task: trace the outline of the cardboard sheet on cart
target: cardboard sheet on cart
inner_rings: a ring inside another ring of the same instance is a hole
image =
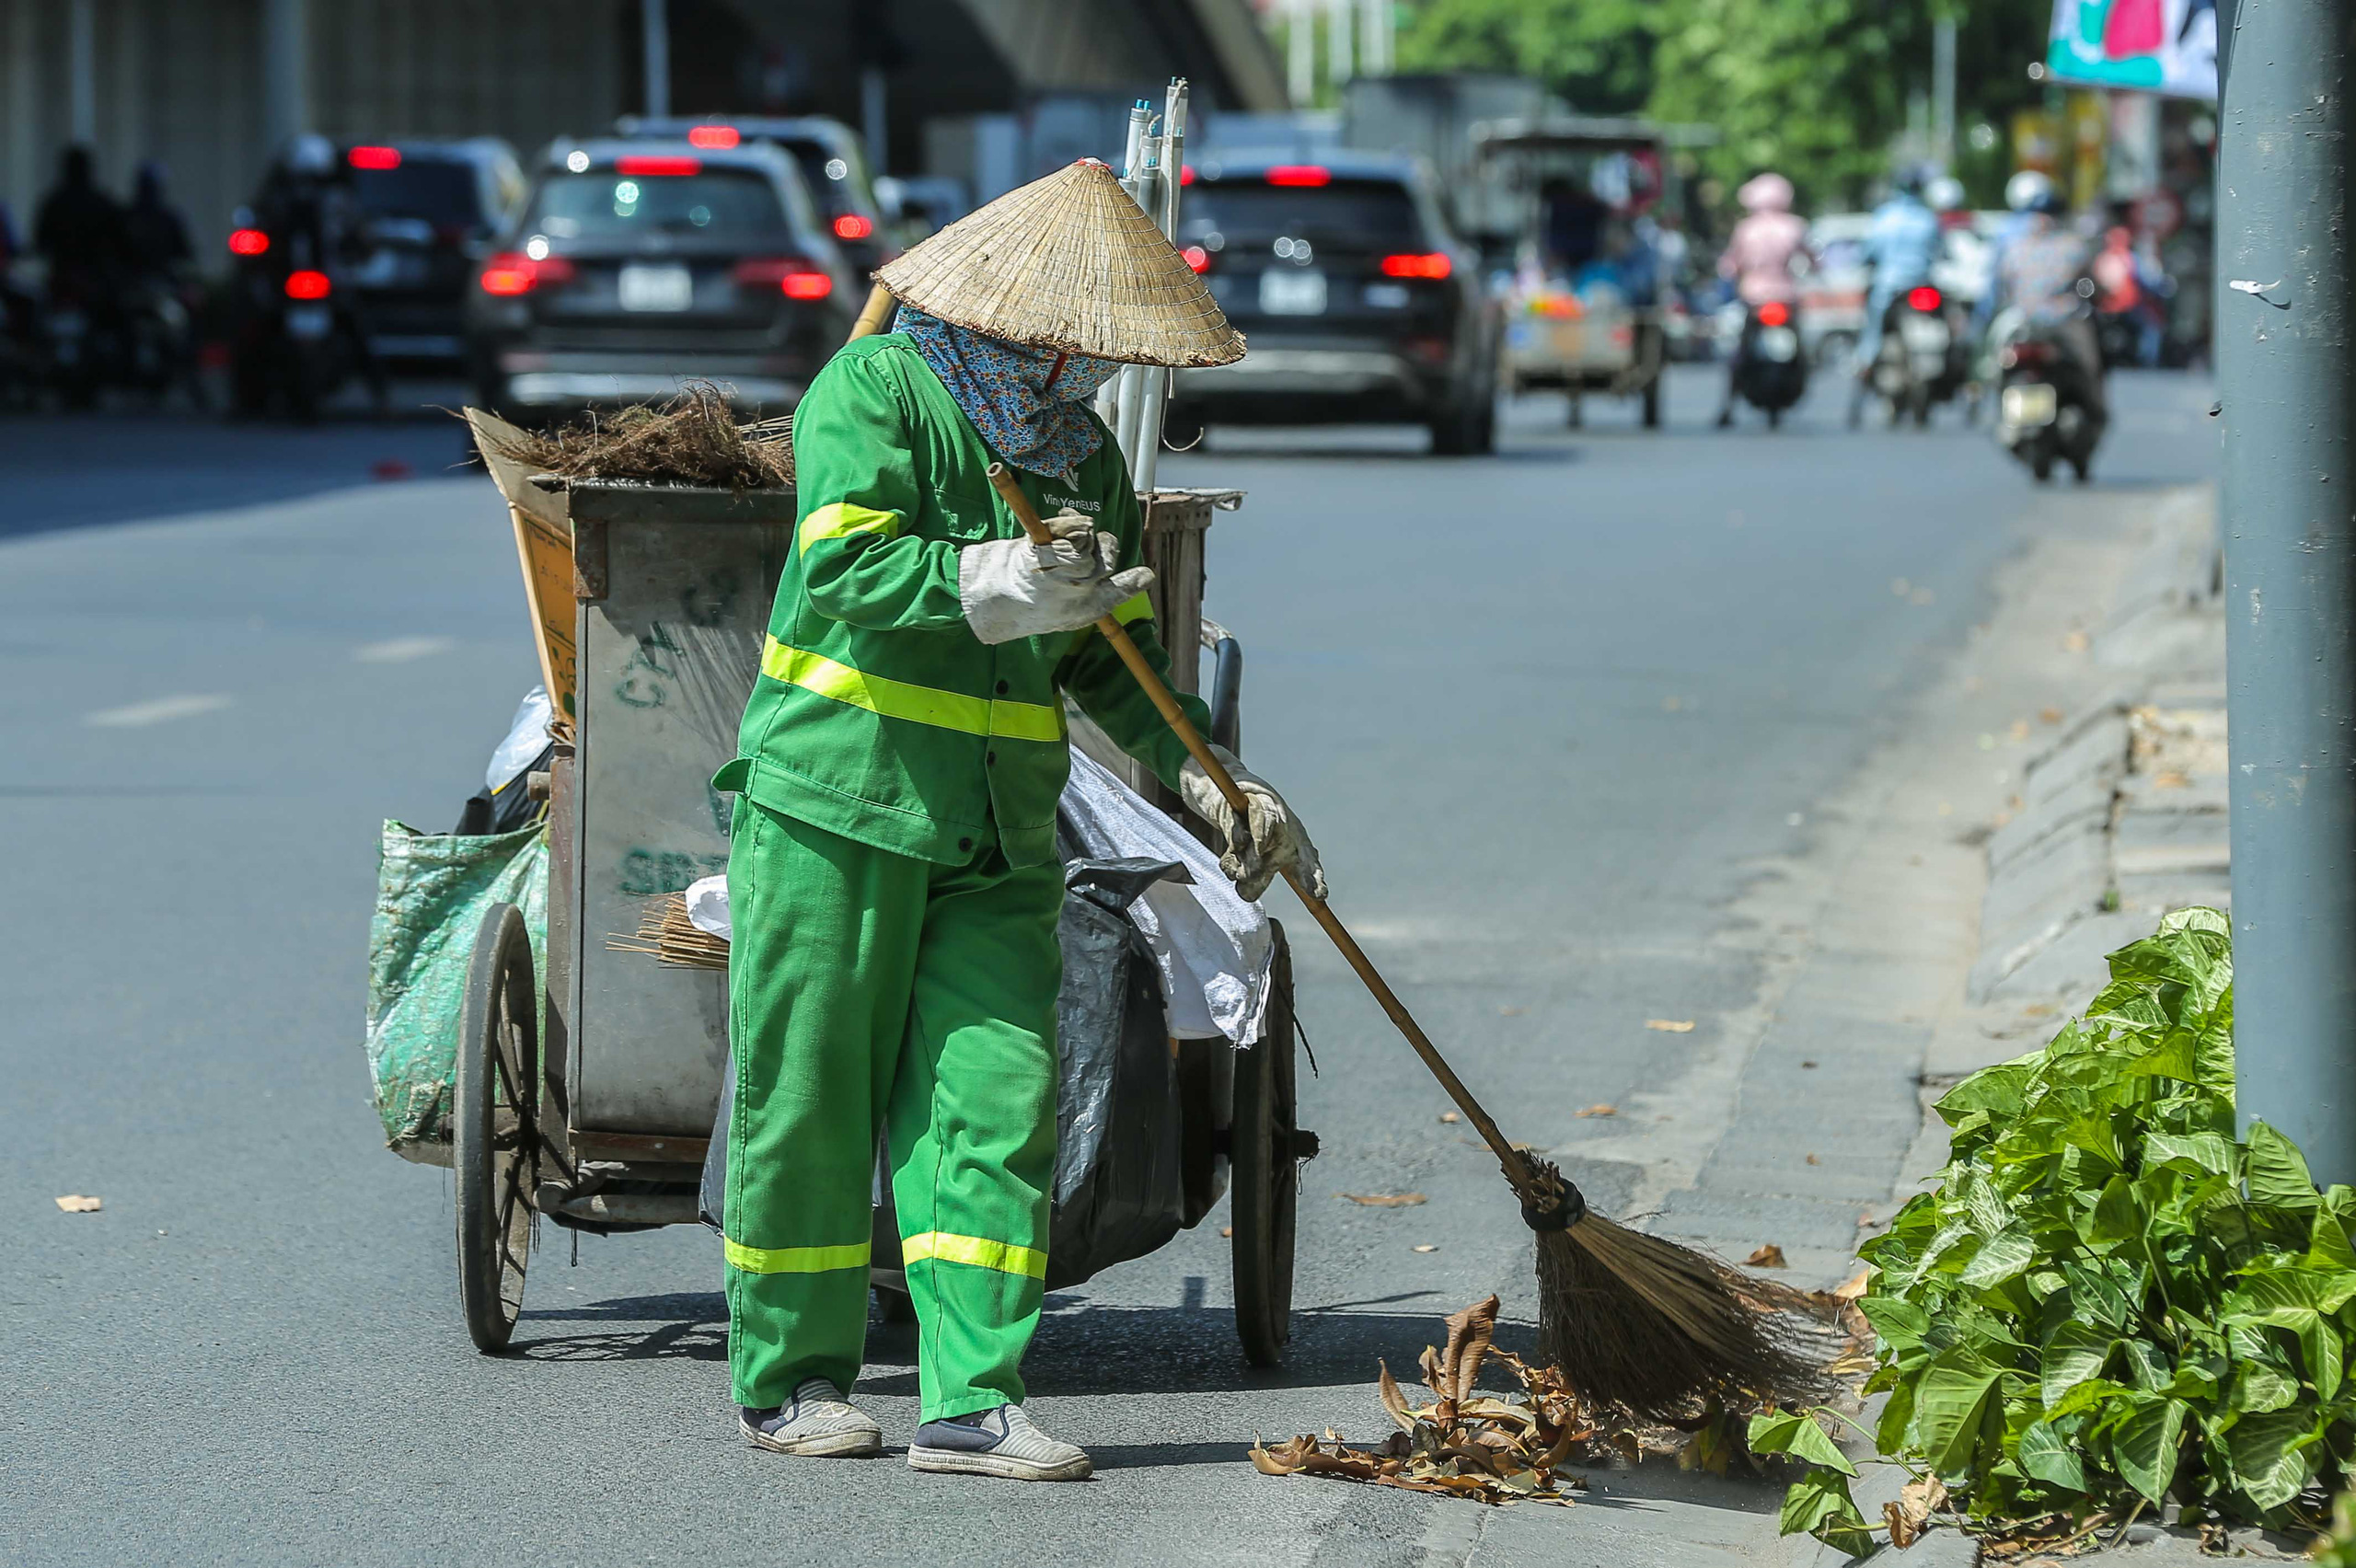
[[[1138,858],[1178,862],[1191,874],[1192,884],[1160,881],[1128,906],[1127,915],[1149,943],[1160,973],[1170,1034],[1179,1038],[1224,1038],[1242,1046],[1258,1038],[1273,970],[1274,943],[1268,917],[1259,905],[1242,900],[1218,866],[1216,856],[1097,762],[1074,748],[1070,778],[1057,808],[1067,831],[1087,855],[1104,859]],[[697,882],[685,894],[689,917],[699,928],[724,939],[733,935],[723,875]]]

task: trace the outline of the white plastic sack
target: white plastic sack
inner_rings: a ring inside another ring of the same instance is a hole
[[[1082,851],[1098,858],[1144,857],[1181,862],[1193,876],[1193,884],[1158,882],[1128,907],[1128,916],[1147,940],[1161,971],[1170,1033],[1180,1038],[1225,1038],[1240,1046],[1258,1038],[1268,992],[1274,944],[1267,917],[1258,905],[1240,898],[1211,851],[1102,766],[1076,748],[1059,810]]]
[[[727,876],[723,872],[691,882],[683,895],[688,918],[697,928],[722,940],[733,940],[728,900]]]
[[[537,682],[522,699],[511,723],[510,732],[494,751],[486,768],[486,786],[495,796],[530,765],[549,744],[553,709],[544,686]]]

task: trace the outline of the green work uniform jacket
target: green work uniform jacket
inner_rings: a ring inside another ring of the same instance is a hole
[[[757,680],[740,725],[739,755],[713,781],[771,810],[887,851],[945,864],[964,864],[994,839],[1013,867],[1053,858],[1056,806],[1068,772],[1065,694],[1126,751],[1173,788],[1186,752],[1114,651],[1092,628],[985,646],[964,621],[958,592],[960,548],[1022,533],[985,477],[993,454],[908,337],[874,334],[845,347],[815,377],[793,419],[799,527],[777,591]],[[1068,485],[1018,470],[1019,483],[1044,517],[1070,507],[1119,538],[1124,569],[1142,559],[1142,520],[1123,457],[1109,434]],[[1142,593],[1114,612],[1157,672],[1169,669]],[[1208,716],[1197,698],[1178,698],[1200,731]]]

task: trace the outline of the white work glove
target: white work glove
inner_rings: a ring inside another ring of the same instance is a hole
[[[1091,520],[1068,510],[1045,521],[1055,538],[1047,545],[1034,545],[1027,536],[989,541],[962,548],[958,555],[959,598],[965,619],[980,642],[993,644],[1085,627],[1150,585],[1154,573],[1144,566],[1117,571],[1120,545],[1114,535],[1096,530]]]
[[[1306,832],[1280,795],[1224,748],[1213,744],[1210,748],[1244,794],[1249,807],[1248,836],[1237,834],[1234,812],[1201,764],[1190,756],[1181,769],[1178,790],[1189,809],[1218,831],[1229,846],[1220,855],[1220,865],[1246,901],[1256,900],[1285,868],[1294,867],[1317,899],[1327,898],[1327,885],[1316,851]]]

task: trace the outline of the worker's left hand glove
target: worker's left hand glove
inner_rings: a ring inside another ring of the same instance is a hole
[[[1220,832],[1228,847],[1220,855],[1221,869],[1235,882],[1238,894],[1247,901],[1258,899],[1276,876],[1288,867],[1295,868],[1317,899],[1327,897],[1327,886],[1316,850],[1300,824],[1280,795],[1223,747],[1209,748],[1232,777],[1249,803],[1248,833],[1239,835],[1233,811],[1202,766],[1190,756],[1181,769],[1178,790],[1189,809]]]

